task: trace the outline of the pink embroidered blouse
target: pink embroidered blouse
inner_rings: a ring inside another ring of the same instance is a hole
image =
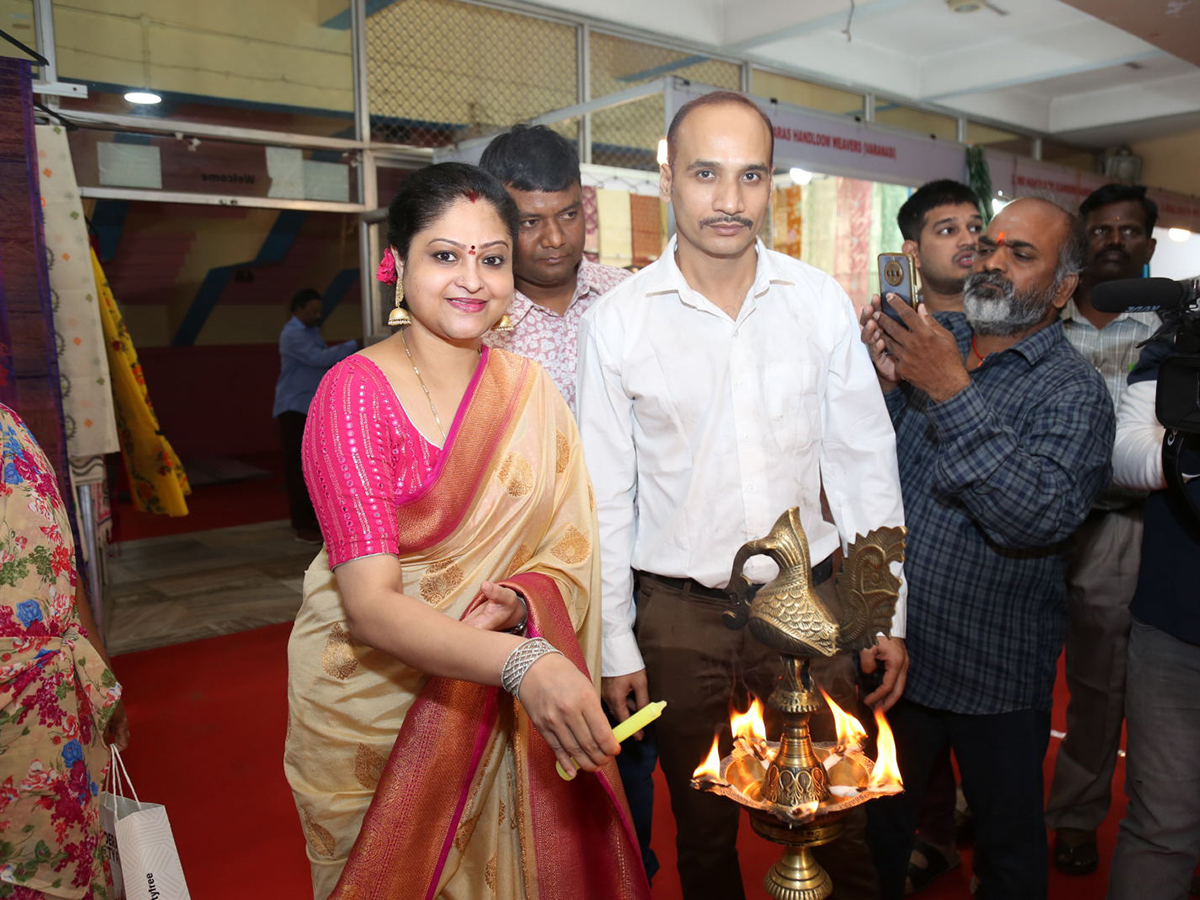
[[[352,355],[331,368],[321,381],[310,408],[303,439],[302,456],[305,479],[324,539],[331,568],[353,559],[385,553],[398,555],[399,545],[396,505],[426,485],[439,459],[442,449],[431,443],[412,425],[388,379],[375,363],[360,355]]]

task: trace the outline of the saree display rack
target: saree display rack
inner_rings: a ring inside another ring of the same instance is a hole
[[[782,654],[784,674],[767,703],[781,713],[784,723],[779,741],[767,741],[761,719],[736,727],[733,753],[720,759],[715,739],[712,753],[694,774],[693,787],[725,796],[748,809],[755,832],[784,847],[784,855],[763,878],[767,893],[776,900],[823,900],[833,892],[832,880],[814,859],[811,848],[835,841],[842,833],[844,815],[853,807],[903,790],[889,727],[878,711],[877,760],[863,753],[866,732],[854,718],[844,713],[826,694],[823,702],[810,673],[811,659],[871,647],[879,634],[889,635],[900,582],[890,565],[904,561],[904,527],[877,528],[851,545],[836,586],[836,597],[822,598],[814,588],[807,540],[796,508],[789,509],[777,521],[766,537],[746,543],[735,557],[728,591],[738,603],[738,611],[725,614],[730,628],[748,627],[758,640]],[[809,733],[808,719],[827,700],[839,727],[836,744],[814,744]],[[779,575],[755,593],[742,571],[746,561],[763,553],[779,564]]]

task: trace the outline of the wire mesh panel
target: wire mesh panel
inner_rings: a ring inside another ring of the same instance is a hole
[[[367,18],[368,95],[373,140],[434,148],[502,130],[517,122],[578,102],[576,27],[454,0],[408,0],[387,5]],[[578,130],[574,122],[554,127],[573,140]]]
[[[589,37],[590,65],[590,96],[596,99],[666,75],[671,75],[735,90],[740,86],[740,67],[736,64],[708,58],[621,37],[592,32]],[[635,169],[657,169],[656,153],[659,140],[664,137],[664,98],[659,94],[592,114],[592,163]]]

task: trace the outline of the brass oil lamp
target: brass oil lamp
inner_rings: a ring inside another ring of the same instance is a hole
[[[832,842],[842,833],[844,815],[855,806],[902,790],[890,731],[880,712],[875,715],[880,728],[877,761],[862,753],[863,727],[829,700],[836,720],[853,723],[835,745],[815,745],[809,733],[809,717],[825,705],[810,675],[811,659],[871,647],[879,634],[889,635],[900,583],[889,564],[903,560],[905,528],[879,528],[852,544],[836,584],[836,599],[824,600],[813,588],[808,545],[796,507],[782,514],[766,537],[746,543],[735,556],[728,592],[739,602],[739,610],[726,614],[730,628],[748,627],[757,639],[782,654],[783,674],[767,704],[781,713],[784,723],[779,742],[767,741],[741,729],[732,754],[720,760],[715,739],[709,758],[697,771],[692,786],[728,797],[748,809],[755,833],[784,847],[784,856],[768,871],[763,884],[773,900],[823,900],[832,893],[832,880],[814,859],[811,848]],[[779,563],[779,575],[755,593],[742,573],[746,561],[763,553]]]

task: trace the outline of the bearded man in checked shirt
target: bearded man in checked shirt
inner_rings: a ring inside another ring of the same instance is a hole
[[[653,698],[669,703],[656,726],[659,755],[676,822],[679,873],[685,900],[736,900],[745,896],[736,850],[739,807],[689,785],[719,729],[728,748],[729,707],[745,708],[747,688],[765,700],[779,670],[779,657],[744,631],[729,631],[721,618],[730,605],[724,591],[734,556],[744,541],[764,536],[785,509],[798,506],[814,564],[813,583],[829,579],[834,551],[875,527],[903,524],[894,435],[848,296],[829,275],[764,247],[756,238],[768,211],[774,138],[769,120],[743,95],[716,91],[682,106],[668,131],[668,162],[661,168],[660,191],[674,209],[678,232],[661,258],[603,296],[584,317],[580,327],[578,392],[579,422],[595,491],[602,554],[604,634],[602,695],[611,711],[621,720]],[[860,824],[856,845],[852,827],[821,856],[842,897],[875,897],[874,873],[863,847]],[[887,707],[901,694],[906,660],[901,602],[889,637],[863,655],[863,669],[883,671],[883,685],[863,700]],[[746,577],[761,584],[775,576],[775,564],[759,556],[746,565]],[[822,514],[822,486],[833,520]]]
[[[894,425],[909,532],[905,566],[909,590],[907,634],[912,660],[905,696],[891,712],[905,794],[870,803],[868,836],[885,900],[903,897],[915,823],[931,767],[950,745],[976,825],[975,873],[981,899],[1037,900],[1046,896],[1048,875],[1042,766],[1049,738],[1052,690],[1066,621],[1065,555],[1067,542],[1110,479],[1114,426],[1113,406],[1102,376],[1066,339],[1058,314],[1075,290],[1083,263],[1084,240],[1073,215],[1044,200],[1026,199],[1011,203],[994,218],[978,241],[975,264],[964,288],[964,313],[930,313],[890,299],[902,322],[881,315],[879,297],[862,313],[863,337],[871,351]]]

